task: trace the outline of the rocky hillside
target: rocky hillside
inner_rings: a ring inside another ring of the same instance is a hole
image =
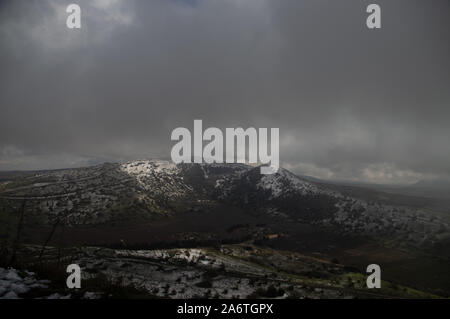
[[[450,234],[448,216],[433,213],[420,208],[394,205],[348,196],[338,191],[302,178],[284,169],[273,175],[260,175],[259,168],[240,164],[174,164],[167,161],[143,160],[117,164],[105,164],[84,168],[35,172],[28,174],[21,173],[19,177],[11,176],[0,185],[0,203],[4,210],[19,211],[23,201],[37,224],[51,225],[56,222],[73,227],[80,225],[96,225],[111,222],[134,222],[158,220],[201,209],[205,211],[214,210],[217,203],[229,211],[239,208],[245,214],[275,218],[290,223],[306,223],[343,233],[362,234],[374,237],[395,238],[412,245],[427,248],[441,245],[449,240]]]

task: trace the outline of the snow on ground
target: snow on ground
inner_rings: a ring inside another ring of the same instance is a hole
[[[45,292],[45,289],[49,289],[50,282],[49,280],[37,279],[35,272],[25,271],[20,271],[13,268],[9,268],[7,269],[0,267],[0,299],[19,299],[25,296],[22,295],[35,290],[44,290],[44,293],[38,299],[69,299],[73,298],[72,294],[56,293],[58,292],[53,293]],[[96,299],[100,297],[99,293],[87,291],[80,297],[84,299]]]
[[[46,288],[48,287],[49,281],[47,280],[39,280],[35,278],[35,273],[26,271],[19,273],[16,269],[12,268],[6,269],[0,267],[0,299],[17,299],[20,295],[28,292],[33,289]]]
[[[121,164],[119,169],[127,174],[136,180],[142,188],[151,194],[169,197],[173,196],[178,197],[184,196],[187,192],[192,190],[192,188],[184,183],[183,178],[181,175],[181,168],[172,162],[161,160],[142,160],[140,161],[134,161]]]
[[[146,175],[154,173],[162,173],[171,175],[179,172],[177,165],[171,162],[162,160],[143,160],[141,161],[133,161],[125,163],[120,166],[121,170],[129,174],[134,175]]]
[[[315,193],[319,193],[319,189],[314,185],[301,179],[295,175],[284,169],[280,168],[278,172],[275,174],[266,175],[262,176],[257,186],[263,189],[270,190],[274,198],[278,197],[284,193],[287,188],[295,190],[303,195]]]
[[[210,268],[218,269],[225,266],[228,270],[240,271],[238,272],[263,275],[260,270],[248,265],[246,262],[233,258],[222,255],[213,254],[204,249],[192,248],[183,249],[158,250],[115,250],[116,257],[129,257],[151,259],[155,260],[176,261],[184,261],[190,263],[194,263],[200,266],[206,266]]]

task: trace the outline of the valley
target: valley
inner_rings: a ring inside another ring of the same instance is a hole
[[[316,183],[295,175],[284,169],[273,175],[260,175],[259,168],[242,164],[176,164],[155,159],[122,163],[108,163],[85,168],[0,175],[0,226],[3,266],[11,266],[8,257],[13,249],[17,249],[17,265],[31,269],[46,262],[60,274],[64,258],[76,261],[96,275],[88,280],[106,277],[114,284],[146,292],[155,297],[183,298],[204,297],[237,298],[258,297],[257,292],[275,297],[344,298],[449,296],[450,290],[449,216],[445,209],[436,209],[415,197],[398,199],[397,195]],[[380,293],[365,289],[365,267],[372,263],[380,264],[388,289]],[[214,283],[205,288],[196,286],[206,274],[223,267],[228,270],[223,274],[214,276]],[[45,275],[40,267],[38,273]]]

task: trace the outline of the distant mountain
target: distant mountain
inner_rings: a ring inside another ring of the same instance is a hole
[[[393,194],[399,194],[409,196],[423,197],[447,200],[450,200],[450,181],[443,179],[425,179],[412,184],[382,184],[368,183],[353,181],[339,181],[318,179],[310,176],[302,176],[302,178],[312,182],[329,185],[335,185],[366,188]]]
[[[406,192],[412,195],[421,196],[433,197],[446,199],[450,199],[450,181],[443,179],[429,179],[425,180],[421,180],[414,184],[406,188]]]

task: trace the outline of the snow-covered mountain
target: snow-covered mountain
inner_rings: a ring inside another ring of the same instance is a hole
[[[349,195],[332,188],[304,179],[282,168],[274,175],[261,175],[259,168],[240,164],[179,164],[158,160],[141,160],[122,163],[110,163],[84,168],[35,172],[28,174],[21,173],[19,178],[13,177],[0,185],[0,205],[18,210],[25,199],[27,209],[35,216],[36,222],[50,225],[58,222],[69,226],[127,222],[150,221],[192,211],[200,207],[203,211],[214,210],[219,204],[229,210],[236,208],[253,215],[275,217],[290,223],[298,222],[333,228],[341,232],[358,233],[373,236],[395,236],[400,237],[415,245],[429,245],[448,240],[450,233],[448,220],[438,214],[432,214],[420,208],[369,200]]]

